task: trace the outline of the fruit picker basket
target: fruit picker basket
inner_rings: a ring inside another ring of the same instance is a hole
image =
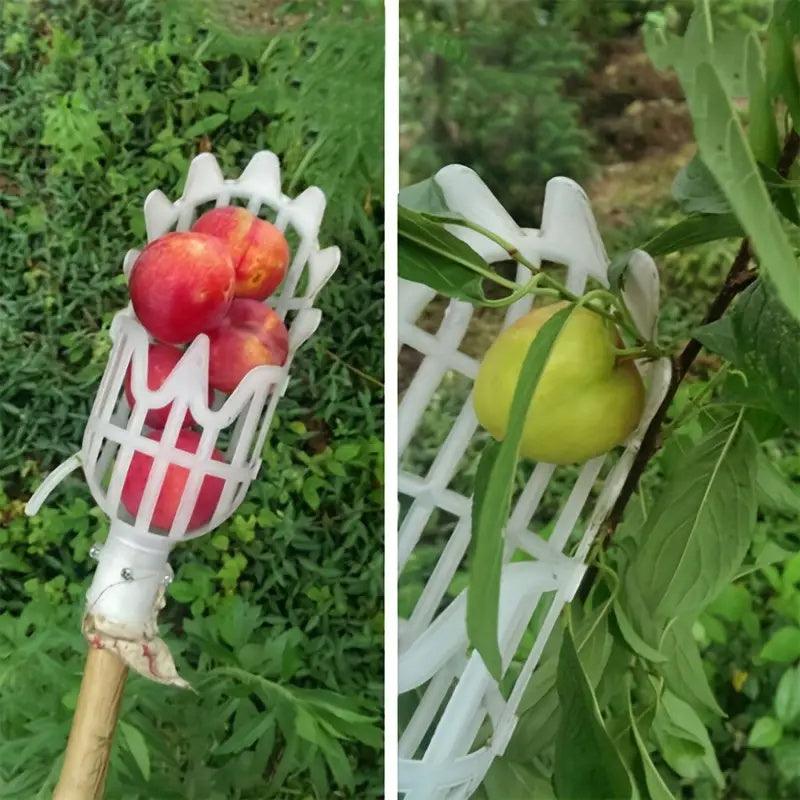
[[[469,463],[486,438],[476,417],[473,386],[480,369],[475,337],[485,319],[471,304],[456,299],[445,302],[427,285],[400,280],[399,339],[403,361],[415,365],[403,393],[399,411],[399,590],[402,603],[399,631],[399,694],[403,711],[399,749],[399,790],[406,800],[452,800],[471,797],[483,780],[495,758],[504,754],[521,712],[532,702],[524,694],[564,606],[573,598],[586,571],[590,548],[623,485],[645,431],[668,389],[671,365],[666,357],[637,365],[646,387],[641,416],[618,456],[605,452],[574,468],[538,461],[519,471],[524,487],[516,492],[504,528],[497,631],[504,678],[503,688],[491,675],[479,653],[470,647],[466,624],[467,590],[459,591],[470,545],[473,483]],[[538,268],[544,260],[566,267],[566,289],[582,296],[589,278],[608,287],[608,260],[586,194],[574,181],[557,177],[547,183],[540,229],[520,228],[477,175],[465,166],[453,165],[441,169],[432,180],[450,215],[474,221],[504,240]],[[638,250],[630,258],[623,296],[638,331],[650,340],[655,329],[660,278],[652,258]],[[491,264],[508,260],[510,252],[475,230],[453,225],[447,229]],[[506,329],[531,311],[531,295],[507,307],[502,327]],[[520,286],[531,279],[530,273],[519,265],[516,280]],[[548,495],[550,484],[561,484],[558,492]]]
[[[123,264],[133,302],[115,315],[111,327],[112,349],[87,421],[80,451],[50,473],[28,502],[26,512],[33,515],[56,485],[80,465],[95,500],[111,520],[107,540],[91,549],[97,565],[87,597],[83,628],[90,647],[61,777],[55,798],[95,798],[102,794],[109,749],[128,666],[153,681],[186,687],[157,631],[157,616],[173,573],[167,560],[174,545],[214,530],[236,510],[258,472],[270,424],[281,396],[287,389],[296,352],[316,331],[322,317],[314,299],[340,264],[338,247],[320,247],[318,237],[326,203],[322,190],[311,186],[294,198],[282,193],[279,160],[273,152],[257,152],[237,179],[226,179],[212,153],[201,154],[190,163],[182,196],[174,202],[157,189],[143,203],[148,247],[127,252]]]

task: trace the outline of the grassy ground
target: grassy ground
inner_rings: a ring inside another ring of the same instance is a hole
[[[383,782],[380,748],[372,731],[349,732],[340,747],[324,732],[325,709],[308,706],[304,692],[331,691],[379,721],[382,696],[382,118],[382,20],[361,3],[343,12],[301,2],[284,26],[274,14],[236,31],[219,26],[219,8],[197,3],[189,20],[182,3],[9,0],[0,6],[0,330],[0,603],[0,795],[10,798],[48,797],[74,702],[83,649],[78,632],[81,599],[92,567],[87,549],[108,527],[79,478],[63,485],[37,519],[24,518],[21,505],[46,471],[79,446],[85,418],[107,356],[109,319],[126,301],[121,255],[143,241],[141,202],[155,186],[176,197],[189,159],[199,151],[213,149],[226,173],[236,174],[259,148],[273,148],[281,158],[286,192],[316,183],[330,198],[321,241],[343,247],[342,267],[320,297],[323,326],[297,357],[288,395],[282,400],[262,470],[240,511],[214,535],[177,550],[171,600],[162,618],[182,669],[201,694],[177,693],[132,678],[109,781],[110,798],[225,798],[378,796]],[[244,670],[237,680],[216,671],[223,667]],[[301,693],[277,696],[275,685]]]

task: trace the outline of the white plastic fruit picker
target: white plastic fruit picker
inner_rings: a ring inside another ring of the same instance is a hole
[[[150,193],[143,204],[148,242],[172,230],[187,230],[204,207],[246,204],[251,212],[270,218],[281,231],[294,231],[297,242],[285,280],[268,301],[285,321],[289,331],[289,353],[283,366],[262,366],[250,371],[231,395],[208,406],[209,341],[204,333],[196,337],[162,387],[152,392],[146,383],[149,336],[129,307],[117,313],[111,325],[112,349],[85,428],[81,450],[48,475],[27,504],[26,513],[33,516],[55,486],[80,465],[95,500],[111,520],[106,542],[91,549],[98,564],[87,597],[83,627],[90,647],[62,772],[54,797],[60,800],[85,800],[102,796],[109,752],[128,666],[155,681],[185,687],[163,642],[158,638],[156,622],[172,572],[167,559],[176,543],[203,535],[224,522],[241,503],[260,466],[262,450],[277,403],[287,388],[294,355],[318,327],[322,314],[314,305],[317,294],[338,267],[340,254],[338,247],[319,248],[318,236],[326,201],[322,190],[312,186],[293,199],[282,192],[279,160],[272,152],[257,152],[237,180],[225,179],[213,155],[203,154],[191,161],[182,198],[172,202],[159,190]],[[157,530],[150,522],[169,464],[176,464],[190,470],[170,531]],[[121,492],[132,458],[137,450],[154,458],[136,517],[132,517],[121,503]],[[216,476],[225,482],[213,518],[200,528],[188,530],[190,517],[205,476]],[[202,433],[195,454],[176,447],[175,442],[188,409]],[[143,429],[148,410],[172,404],[160,441],[147,438]],[[136,402],[132,411],[125,399],[123,380],[129,368]],[[140,251],[130,250],[123,261],[127,276]],[[216,445],[225,453],[225,462],[210,458]]]
[[[516,498],[506,525],[499,612],[499,640],[504,670],[508,668],[537,609],[544,619],[509,692],[502,692],[467,639],[465,591],[448,603],[445,596],[458,569],[463,566],[470,541],[471,497],[450,487],[478,429],[471,394],[438,444],[438,450],[429,468],[400,468],[399,487],[405,509],[399,531],[400,585],[415,549],[431,549],[431,539],[425,535],[436,515],[455,520],[453,529],[409,617],[399,624],[399,692],[412,698],[413,713],[401,733],[399,745],[399,787],[406,800],[453,800],[471,797],[482,781],[495,758],[504,752],[515,727],[522,697],[561,611],[574,596],[585,573],[590,546],[621,489],[647,426],[666,393],[670,376],[669,359],[639,365],[647,387],[645,411],[639,425],[603,479],[599,476],[609,454],[585,462],[559,512],[553,518],[549,537],[543,538],[532,521],[549,483],[560,468],[537,462],[529,480]],[[547,185],[540,229],[519,228],[475,172],[462,165],[449,165],[434,176],[450,211],[476,222],[513,245],[536,266],[545,260],[567,266],[566,288],[581,295],[589,277],[608,287],[608,260],[586,194],[573,180],[555,177]],[[468,303],[451,299],[438,329],[432,333],[419,322],[436,293],[424,285],[401,280],[399,342],[423,356],[402,399],[399,412],[399,453],[414,452],[414,438],[445,376],[452,371],[474,382],[479,363],[460,349],[475,309]],[[652,339],[658,310],[659,278],[655,263],[645,252],[634,252],[625,281],[624,297],[640,333]],[[490,240],[466,228],[452,226],[448,229],[490,262],[508,261],[508,253]],[[531,309],[531,296],[510,305],[504,318],[506,327]],[[531,559],[510,563],[515,550],[524,551]],[[531,276],[520,266],[516,280],[523,284]],[[429,429],[439,426],[423,426],[426,450],[431,446]],[[593,503],[589,498],[596,485],[598,492]]]

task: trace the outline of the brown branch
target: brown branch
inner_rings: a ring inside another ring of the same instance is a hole
[[[691,338],[680,354],[673,361],[673,370],[670,385],[663,401],[645,432],[642,443],[619,495],[604,525],[603,535],[606,546],[622,518],[627,504],[637,488],[644,470],[661,445],[661,429],[667,417],[669,408],[681,383],[686,376],[701,349],[701,342]],[[749,239],[744,239],[722,286],[710,306],[703,320],[703,325],[719,320],[735,297],[756,279],[756,275],[749,268],[752,253]],[[782,177],[786,177],[800,150],[800,137],[793,129],[787,137],[776,169]]]

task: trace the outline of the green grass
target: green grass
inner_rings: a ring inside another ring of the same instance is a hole
[[[201,149],[212,147],[226,174],[236,174],[257,149],[272,148],[281,159],[287,192],[318,184],[330,198],[321,242],[343,247],[342,265],[318,300],[324,315],[319,333],[298,353],[288,394],[282,399],[260,476],[235,516],[213,534],[175,551],[176,580],[162,618],[182,669],[201,694],[173,692],[134,677],[127,693],[124,718],[132,727],[118,736],[109,782],[109,798],[263,798],[266,791],[277,797],[373,797],[382,794],[381,749],[374,736],[382,702],[382,160],[383,32],[379,6],[366,2],[347,8],[291,3],[290,24],[233,31],[220,26],[220,6],[197,4],[190,19],[183,3],[8,0],[0,6],[0,434],[0,665],[0,794],[21,800],[49,794],[68,725],[82,663],[78,611],[91,569],[87,548],[108,528],[80,478],[69,479],[35,519],[23,517],[22,504],[47,470],[78,449],[86,416],[109,350],[108,327],[114,312],[128,301],[120,266],[125,250],[143,242],[142,200],[156,186],[177,197],[189,160]],[[323,725],[327,713],[312,705],[310,726],[297,697],[281,703],[270,689],[214,671],[231,666],[297,691],[332,691],[373,719],[334,742]]]

